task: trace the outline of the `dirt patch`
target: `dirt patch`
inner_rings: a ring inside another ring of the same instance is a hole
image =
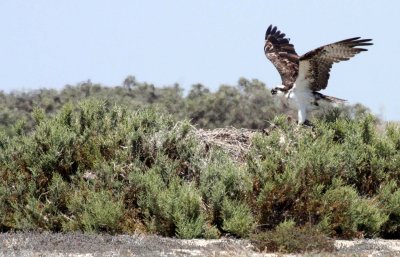
[[[234,252],[242,256],[255,251],[255,249],[247,241],[243,240],[224,239],[216,240],[181,240],[156,236],[130,235],[119,235],[115,236],[107,235],[91,235],[79,233],[8,233],[0,234],[0,255],[3,256],[150,256],[216,256],[231,256]]]
[[[400,256],[400,240],[395,240],[373,239],[365,239],[361,240],[335,240],[335,247],[339,253],[343,254],[343,256],[356,254],[360,256]]]
[[[268,253],[260,253],[246,240],[229,239],[207,240],[200,239],[184,240],[155,236],[133,235],[119,235],[115,236],[107,235],[91,235],[79,233],[42,233],[21,232],[17,233],[6,233],[0,234],[0,256],[296,256],[294,255],[279,255]],[[310,253],[306,256],[400,256],[400,240],[367,239],[351,241],[337,240],[335,244],[337,252],[331,253]]]

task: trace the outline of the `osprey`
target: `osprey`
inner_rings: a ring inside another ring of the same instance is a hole
[[[359,53],[368,49],[358,47],[372,45],[371,39],[361,39],[357,37],[347,39],[323,46],[310,51],[300,57],[296,52],[293,45],[289,43],[289,39],[274,26],[270,25],[266,32],[264,50],[266,56],[274,65],[280,74],[283,84],[276,87],[271,90],[272,95],[276,95],[281,96],[282,100],[289,105],[289,107],[294,108],[298,110],[298,124],[311,124],[307,119],[307,112],[317,107],[320,101],[325,101],[331,103],[344,103],[345,100],[338,98],[325,95],[317,91],[327,88],[331,68],[334,63],[347,60]]]

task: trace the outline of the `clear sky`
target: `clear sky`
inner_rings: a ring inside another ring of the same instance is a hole
[[[176,82],[188,90],[193,83],[201,83],[214,90],[221,84],[235,84],[239,77],[255,78],[264,82],[270,87],[280,84],[280,77],[274,67],[264,56],[263,49],[265,31],[269,24],[274,24],[290,38],[298,53],[302,54],[319,46],[355,36],[374,39],[374,45],[351,60],[334,65],[328,87],[323,93],[346,99],[351,103],[362,103],[387,120],[400,120],[400,85],[396,77],[400,75],[399,65],[400,29],[400,1],[350,0],[332,0],[328,1],[310,0],[276,0],[272,1],[204,0],[199,1],[179,0],[163,1],[137,0],[0,0],[0,7],[0,90],[8,92],[15,90],[29,90],[41,88],[61,88],[67,84],[74,84],[88,80],[110,86],[121,84],[126,75],[134,75],[138,81],[153,83],[157,86],[171,85]]]

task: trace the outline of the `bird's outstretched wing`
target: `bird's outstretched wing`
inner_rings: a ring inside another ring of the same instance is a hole
[[[320,47],[308,52],[300,57],[299,70],[299,79],[306,81],[300,84],[304,85],[308,85],[309,89],[313,91],[318,91],[326,88],[328,84],[328,80],[330,75],[330,70],[333,64],[342,61],[349,60],[350,58],[363,51],[368,51],[364,48],[359,48],[359,46],[365,46],[372,45],[371,39],[360,39],[360,37],[354,37]]]
[[[282,84],[285,86],[286,90],[288,90],[293,87],[293,84],[297,78],[299,66],[299,57],[296,52],[293,45],[288,42],[291,39],[285,38],[285,34],[280,32],[275,26],[270,25],[266,31],[265,40],[264,51],[267,58],[272,62],[279,72],[282,80]]]

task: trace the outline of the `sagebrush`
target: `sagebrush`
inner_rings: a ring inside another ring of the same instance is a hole
[[[273,122],[275,128],[267,133],[263,131],[255,132],[244,159],[239,161],[221,147],[200,142],[197,131],[188,120],[178,121],[156,108],[131,109],[100,100],[88,100],[75,104],[67,104],[52,116],[45,115],[43,109],[34,109],[32,116],[34,123],[31,131],[23,129],[24,123],[14,125],[9,131],[0,133],[0,229],[65,231],[78,230],[89,232],[127,233],[144,232],[184,238],[217,238],[223,234],[246,238],[267,231],[284,231],[292,229],[298,233],[313,231],[332,237],[400,237],[400,128],[393,124],[378,130],[376,118],[366,113],[353,117],[334,111],[315,121],[315,128],[299,127],[284,116],[278,116]],[[287,245],[281,247],[282,251],[298,247]],[[271,244],[275,245],[281,240],[277,237]],[[330,247],[321,240],[323,247]]]

